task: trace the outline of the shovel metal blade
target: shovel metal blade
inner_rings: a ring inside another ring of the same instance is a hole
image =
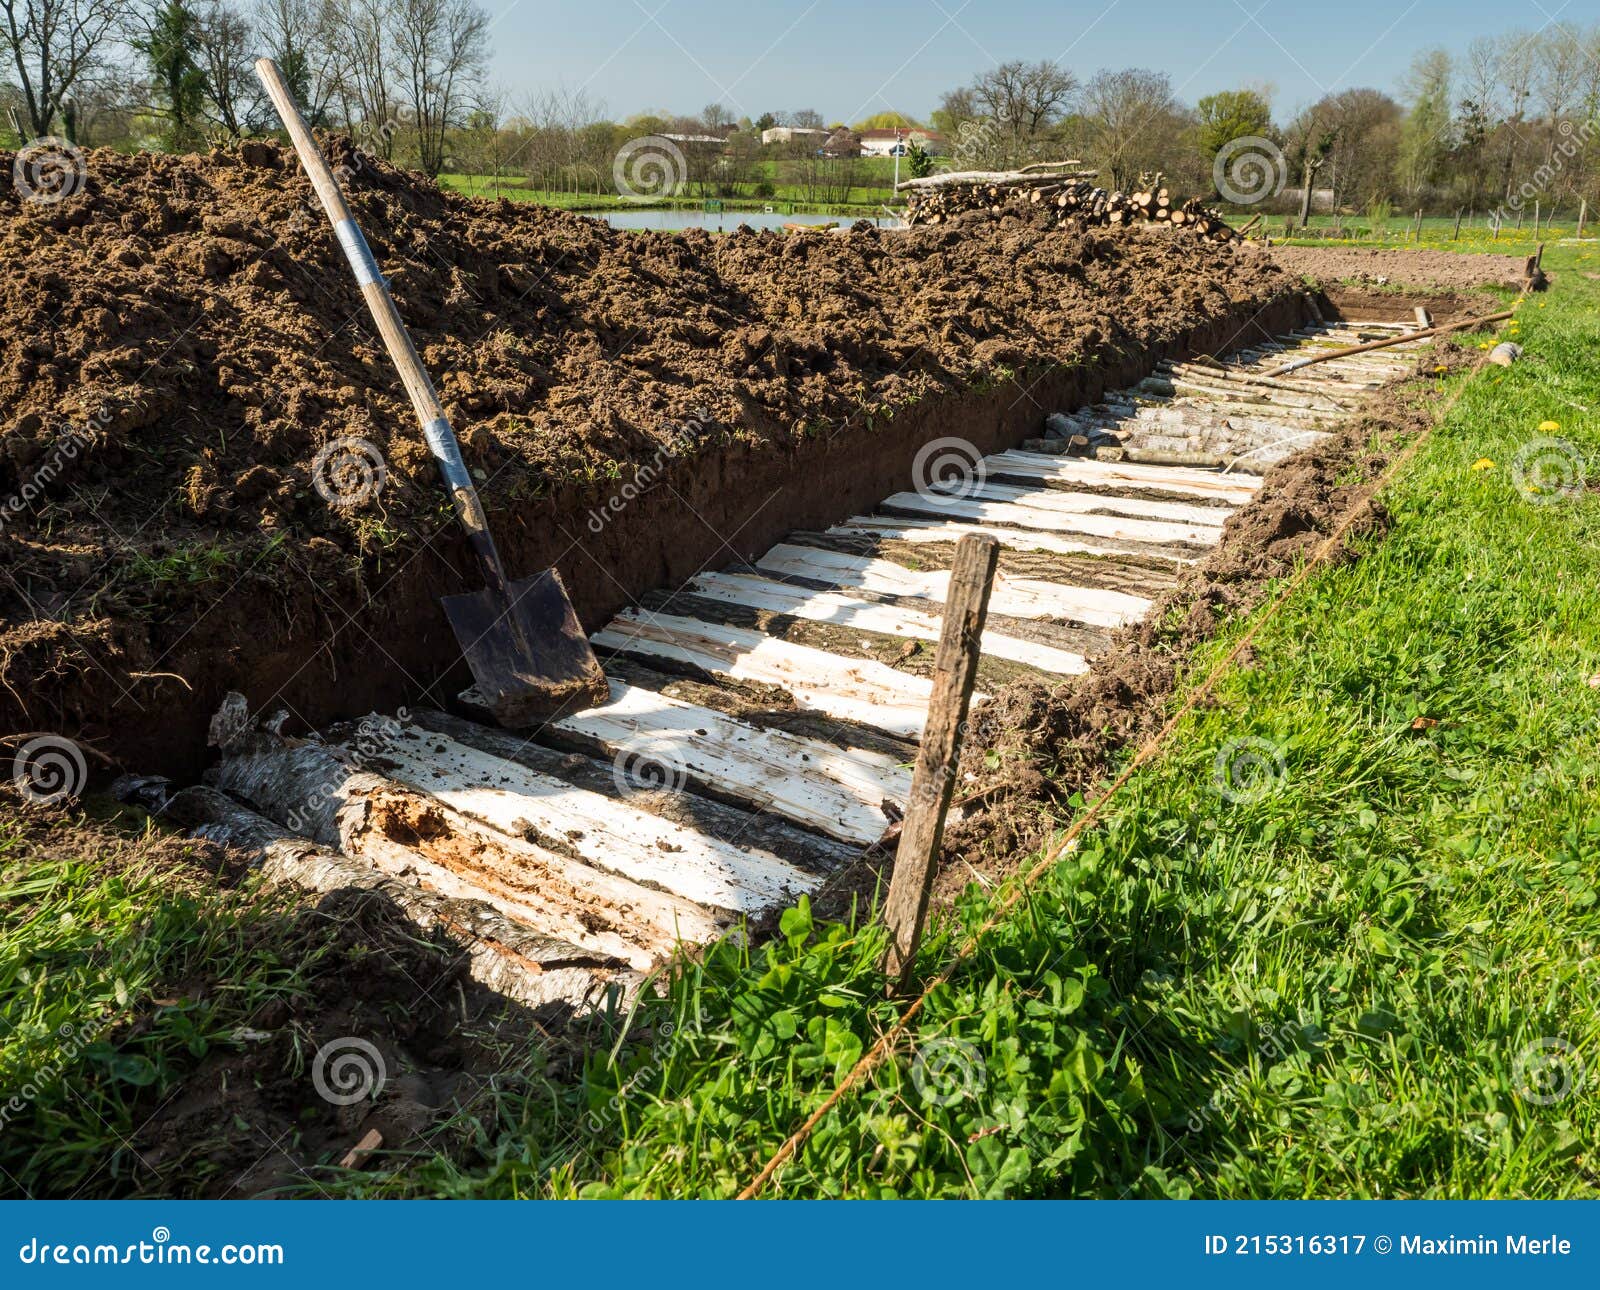
[[[524,726],[588,703],[607,702],[608,684],[555,569],[507,583],[509,604],[489,589],[442,597],[444,609],[473,674],[478,692],[501,724],[509,727]]]

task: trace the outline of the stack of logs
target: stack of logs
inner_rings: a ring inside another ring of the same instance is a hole
[[[1093,182],[1098,171],[1067,171],[1031,167],[1019,172],[962,172],[931,176],[901,183],[912,194],[906,217],[909,224],[937,225],[970,211],[1000,212],[1021,205],[1055,214],[1057,223],[1115,227],[1145,222],[1194,229],[1205,239],[1221,243],[1235,240],[1238,236],[1220,215],[1204,206],[1197,197],[1177,203],[1159,175],[1141,176],[1139,189],[1132,192],[1108,191]]]

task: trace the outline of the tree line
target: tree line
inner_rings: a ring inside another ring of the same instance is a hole
[[[814,134],[763,147],[761,131],[780,124],[815,131],[839,127],[811,108],[738,118],[715,102],[694,115],[646,113],[614,121],[603,103],[582,91],[547,89],[514,98],[485,80],[489,19],[473,0],[0,0],[0,103],[21,139],[59,134],[78,144],[187,150],[277,129],[250,65],[260,53],[274,57],[313,124],[347,131],[368,151],[435,176],[445,169],[490,175],[545,191],[614,192],[613,165],[624,144],[645,135],[672,137],[679,180],[696,194],[763,197],[779,182],[807,201],[845,201],[864,178],[852,159],[822,155]],[[1015,60],[992,67],[944,94],[925,124],[944,133],[956,169],[1007,169],[1074,156],[1102,169],[1102,183],[1127,190],[1157,171],[1180,191],[1208,194],[1245,139],[1272,182],[1249,195],[1282,212],[1404,210],[1516,209],[1533,197],[1550,210],[1600,195],[1600,26],[1582,31],[1557,22],[1544,29],[1479,37],[1459,56],[1438,48],[1420,51],[1395,95],[1367,86],[1342,90],[1278,116],[1270,86],[1242,86],[1183,103],[1164,72],[1141,68],[1105,69],[1083,77],[1059,62]],[[882,112],[854,126],[924,125],[911,118]]]
[[[1536,32],[1518,31],[1477,38],[1460,57],[1438,47],[1418,53],[1396,97],[1375,88],[1357,87],[1331,93],[1277,121],[1268,87],[1243,87],[1202,97],[1192,108],[1178,100],[1167,74],[1144,69],[1103,70],[1082,81],[1059,63],[1014,61],[983,72],[969,84],[946,93],[932,117],[976,168],[1006,168],[1071,155],[1101,167],[1108,186],[1129,190],[1144,175],[1160,171],[1186,191],[1210,191],[1235,140],[1260,141],[1253,155],[1277,169],[1268,207],[1307,216],[1315,205],[1364,213],[1394,206],[1434,212],[1516,210],[1537,198],[1548,211],[1600,196],[1600,26],[1581,31],[1558,23]]]

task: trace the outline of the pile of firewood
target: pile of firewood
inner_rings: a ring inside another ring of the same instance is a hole
[[[1072,221],[1079,225],[1108,226],[1154,223],[1193,228],[1208,240],[1227,243],[1238,236],[1221,216],[1193,198],[1177,203],[1159,175],[1141,176],[1139,189],[1133,192],[1109,191],[1093,182],[1099,172],[1062,169],[1079,163],[1069,162],[1047,168],[1032,167],[1016,172],[958,172],[904,182],[899,187],[912,190],[906,218],[909,224],[938,225],[970,211],[1000,212],[1020,203],[1054,213],[1060,225]]]

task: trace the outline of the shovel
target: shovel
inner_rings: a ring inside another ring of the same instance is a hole
[[[608,697],[607,682],[554,568],[524,579],[508,580],[486,521],[486,515],[430,379],[419,358],[371,252],[274,61],[262,57],[254,67],[283,122],[351,266],[389,354],[402,379],[460,521],[469,536],[487,585],[484,590],[442,597],[444,609],[473,674],[480,697],[501,725],[528,725],[583,700],[604,704]]]

